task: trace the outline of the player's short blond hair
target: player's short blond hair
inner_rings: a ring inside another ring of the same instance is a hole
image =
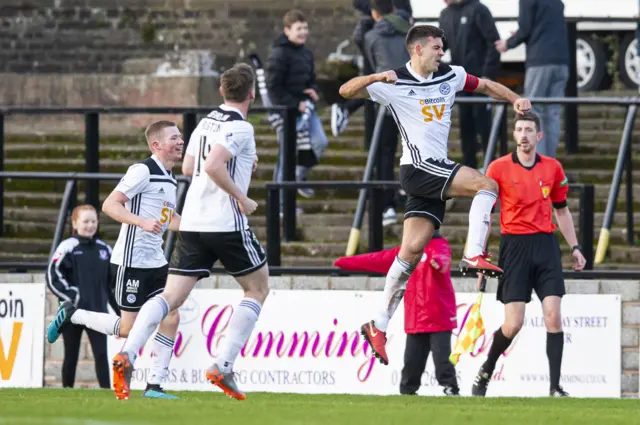
[[[150,150],[152,147],[152,141],[163,129],[173,127],[177,127],[177,124],[171,121],[165,120],[162,120],[151,123],[146,129],[145,132],[145,137]]]

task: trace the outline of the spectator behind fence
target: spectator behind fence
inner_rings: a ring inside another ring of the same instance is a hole
[[[568,42],[564,12],[564,4],[562,0],[520,0],[520,4],[518,21],[519,27],[515,34],[507,40],[497,40],[496,45],[497,50],[503,53],[518,46],[524,42],[526,46],[526,57],[525,94],[526,98],[547,97],[555,98],[564,97],[569,75],[569,53]],[[561,105],[537,105],[533,103],[533,108],[540,118],[542,127],[543,139],[538,143],[537,150],[539,154],[555,157],[561,132]]]
[[[363,67],[362,71],[363,75],[368,75],[374,72],[373,67],[370,63],[364,48],[365,36],[374,26],[375,22],[372,16],[371,9],[371,0],[353,0],[353,7],[361,14],[354,30],[353,39],[363,57]],[[332,105],[331,114],[331,125],[332,133],[336,138],[345,130],[350,116],[366,103],[366,99],[357,99],[349,99],[343,103],[336,103]],[[410,0],[392,0],[394,12],[407,21],[409,25],[413,25],[412,9]]]
[[[272,44],[272,51],[267,63],[267,86],[272,102],[276,105],[292,107],[296,107],[299,112],[297,122],[299,126],[301,115],[309,108],[308,101],[315,105],[319,99],[313,54],[305,45],[308,38],[309,32],[307,20],[301,11],[293,9],[287,12],[283,17],[284,31]],[[296,168],[296,180],[301,181],[306,180],[311,168],[318,163],[327,147],[328,141],[321,122],[314,107],[308,118],[308,130],[313,158],[305,164],[299,164]],[[283,180],[284,129],[280,128],[277,133],[279,145],[279,153],[276,168],[274,172],[274,181],[279,182]],[[314,196],[314,190],[305,188],[297,191],[302,197],[309,198]],[[284,198],[281,194],[281,211]]]
[[[439,22],[446,38],[444,49],[451,52],[451,64],[463,66],[468,73],[492,80],[496,80],[500,71],[500,55],[495,48],[495,42],[500,39],[492,14],[487,7],[478,0],[445,0],[447,7],[441,11]],[[469,104],[459,103],[459,109],[460,133],[463,156],[462,164],[477,169],[477,136],[480,136],[482,150],[486,151],[491,129],[491,110],[489,104]],[[487,97],[480,94],[475,93],[459,92],[458,97]]]
[[[433,359],[437,381],[444,389],[445,395],[459,395],[459,390],[455,368],[450,362],[452,330],[457,327],[455,292],[450,278],[451,250],[447,240],[436,231],[425,249],[422,257],[415,270],[409,279],[404,297],[404,327],[407,334],[403,368],[401,376],[400,393],[404,395],[414,395],[419,390],[429,353],[433,352]],[[372,272],[386,274],[397,256],[400,246],[393,249],[347,257],[342,257],[335,261],[334,265],[344,270]]]
[[[365,53],[375,72],[383,72],[402,67],[411,60],[406,45],[406,37],[410,27],[409,22],[394,12],[392,0],[371,0],[372,17],[375,23],[372,29],[365,35],[364,46]],[[383,181],[397,180],[394,176],[394,168],[399,131],[393,116],[387,109],[381,129],[376,160],[377,179]],[[395,198],[395,192],[392,188],[384,191],[383,226],[395,224],[397,220]],[[375,105],[379,108],[383,106]]]
[[[95,208],[90,205],[82,205],[75,208],[72,213],[73,236],[61,242],[57,248],[48,266],[46,280],[48,287],[58,298],[60,302],[69,301],[76,307],[91,311],[107,313],[107,303],[119,314],[119,310],[114,300],[109,294],[111,246],[97,238],[98,219]],[[87,332],[94,356],[97,379],[101,388],[110,388],[109,365],[107,355],[107,336],[80,325],[70,324],[63,326],[64,358],[62,368],[62,377],[63,387],[72,388],[74,384],[83,330]]]

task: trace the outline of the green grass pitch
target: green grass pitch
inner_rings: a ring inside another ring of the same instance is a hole
[[[621,424],[628,425],[640,423],[640,400],[522,398],[491,398],[395,396],[313,395],[250,393],[245,401],[232,400],[217,392],[187,392],[175,393],[181,400],[162,400],[142,399],[140,391],[134,391],[129,401],[118,401],[109,390],[53,389],[0,389],[0,424],[23,425],[41,424],[60,425],[118,425],[122,424],[147,425],[177,424],[182,425],[208,424],[313,425],[367,425],[380,424],[389,425],[432,424],[453,425],[457,424],[480,425],[573,425],[610,425]]]

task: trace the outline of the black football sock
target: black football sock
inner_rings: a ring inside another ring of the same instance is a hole
[[[492,374],[495,368],[497,362],[499,358],[503,353],[510,345],[513,340],[508,338],[503,334],[501,327],[494,334],[494,338],[491,346],[489,352],[488,357],[482,368],[486,373]]]
[[[560,383],[561,368],[564,342],[564,332],[561,332],[555,333],[547,333],[547,343],[546,350],[549,363],[550,379],[550,389],[552,390],[558,387]]]

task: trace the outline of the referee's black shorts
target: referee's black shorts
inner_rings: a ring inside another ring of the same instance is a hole
[[[499,258],[499,266],[503,269],[504,273],[499,279],[498,287],[496,296],[498,300],[505,304],[513,302],[530,302],[533,289],[541,302],[546,296],[563,296],[565,292],[561,253],[555,234],[537,233],[522,235],[501,235]]]

